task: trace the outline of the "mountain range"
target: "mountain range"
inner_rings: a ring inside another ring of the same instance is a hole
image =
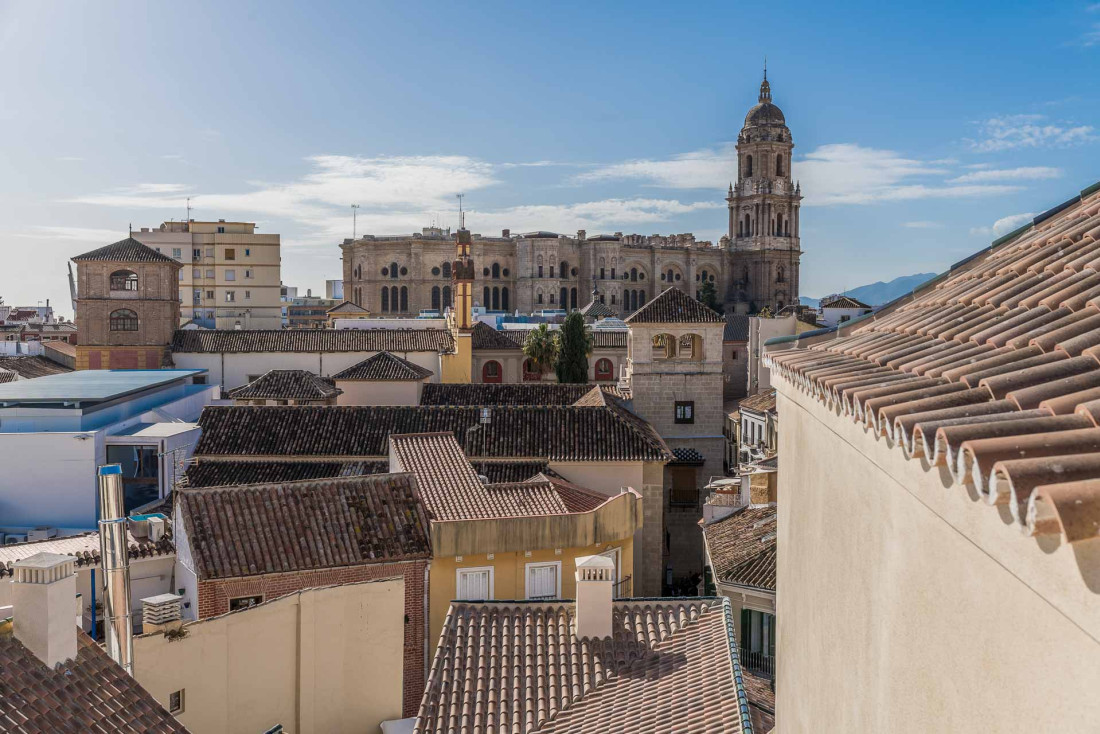
[[[874,307],[880,306],[908,293],[929,279],[935,277],[937,273],[921,273],[898,277],[888,282],[880,281],[846,290],[843,294]],[[800,300],[801,304],[817,308],[821,299],[802,296]]]

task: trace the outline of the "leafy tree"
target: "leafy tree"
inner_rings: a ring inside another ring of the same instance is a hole
[[[716,289],[714,283],[707,281],[702,284],[699,291],[698,300],[705,305],[722,314],[722,308],[718,301]]]
[[[523,349],[524,355],[532,361],[537,371],[543,375],[549,372],[554,366],[558,356],[558,341],[554,334],[544,322],[536,328],[528,332]]]
[[[588,378],[588,358],[592,350],[592,339],[586,328],[583,315],[574,309],[564,320],[561,330],[560,348],[555,368],[559,383],[586,383]]]

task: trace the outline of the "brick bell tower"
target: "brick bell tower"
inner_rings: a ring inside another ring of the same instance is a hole
[[[801,186],[791,179],[791,161],[794,144],[783,113],[773,102],[765,67],[757,104],[749,110],[737,141],[738,167],[737,183],[731,183],[727,196],[731,261],[730,289],[726,299],[740,305],[740,310],[755,313],[766,307],[774,314],[785,306],[799,303],[800,223]]]
[[[76,369],[158,369],[170,362],[170,343],[180,321],[179,274],[182,264],[132,238],[128,238],[71,259],[77,264],[77,293],[75,301],[75,319],[81,337],[76,349]]]

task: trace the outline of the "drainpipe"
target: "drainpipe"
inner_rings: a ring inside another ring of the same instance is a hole
[[[117,463],[98,467],[99,495],[99,523],[101,560],[106,590],[104,601],[104,621],[106,649],[111,658],[126,671],[127,675],[133,676],[133,651],[130,583],[123,487],[121,466]]]

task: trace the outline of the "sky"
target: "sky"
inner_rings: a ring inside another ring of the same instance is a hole
[[[736,170],[732,149],[747,110],[756,103],[765,55],[775,103],[783,109],[796,145],[792,174],[803,184],[801,295],[818,296],[911,273],[941,271],[1100,178],[1100,2],[885,3],[409,2],[69,2],[0,0],[0,294],[8,304],[34,305],[48,298],[61,314],[71,316],[65,264],[70,257],[123,238],[134,229],[185,218],[188,196],[194,218],[256,221],[261,232],[282,234],[283,282],[316,292],[341,273],[338,244],[352,233],[352,204],[358,204],[358,233],[395,234],[457,224],[456,194],[464,193],[468,228],[487,235],[534,230],[664,234],[690,232],[716,242],[726,229],[725,191]]]

